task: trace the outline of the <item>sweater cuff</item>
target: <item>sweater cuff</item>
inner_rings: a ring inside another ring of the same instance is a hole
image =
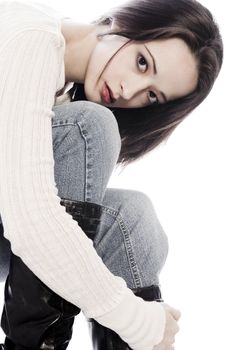
[[[152,350],[154,346],[160,343],[163,339],[166,321],[166,314],[161,302],[153,301],[144,301],[141,297],[135,296],[133,292],[128,288],[120,304],[110,312],[96,318],[94,319],[102,325],[113,330],[134,350]]]

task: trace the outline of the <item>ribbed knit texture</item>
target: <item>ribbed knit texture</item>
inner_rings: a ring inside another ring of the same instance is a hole
[[[158,302],[146,302],[133,294],[121,277],[112,275],[94,249],[93,243],[60,204],[60,200],[54,178],[54,166],[51,119],[55,115],[52,111],[56,92],[65,85],[64,64],[65,40],[61,33],[61,22],[57,12],[43,5],[35,5],[31,2],[13,1],[0,1],[0,212],[4,228],[4,236],[10,241],[13,253],[19,256],[38,278],[59,295],[82,309],[85,316],[94,318],[102,324],[116,331],[134,350],[152,350],[153,346],[160,342],[164,333],[165,313],[163,308]]]

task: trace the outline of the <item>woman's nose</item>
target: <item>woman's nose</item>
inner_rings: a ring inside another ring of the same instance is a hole
[[[121,86],[121,96],[124,100],[129,101],[127,100],[131,100],[131,99],[135,94],[135,90],[136,92],[135,88],[133,88],[132,84],[130,84],[122,83]]]
[[[126,100],[130,100],[141,92],[145,91],[147,86],[146,87],[146,82],[144,82],[141,78],[140,80],[128,83],[128,85],[126,82],[121,84],[122,92],[121,97]]]

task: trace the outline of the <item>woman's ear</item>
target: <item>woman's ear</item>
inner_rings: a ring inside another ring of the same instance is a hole
[[[119,31],[120,29],[120,28],[116,23],[116,21],[113,17],[112,20],[110,24],[110,29],[114,31]]]
[[[111,30],[115,30],[116,29],[115,26],[116,26],[115,21],[116,23],[115,19],[112,18],[112,20],[110,24],[110,28]]]

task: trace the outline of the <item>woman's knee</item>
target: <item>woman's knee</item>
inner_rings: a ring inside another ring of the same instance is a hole
[[[117,161],[119,154],[121,141],[117,122],[112,112],[105,107],[88,101],[77,101],[72,103],[55,106],[53,110],[55,114],[52,120],[52,128],[53,148],[55,164],[54,168],[55,180],[58,190],[58,194],[60,197],[84,201],[91,201],[97,203],[101,203],[106,188]]]
[[[83,136],[92,140],[95,144],[95,148],[106,156],[106,164],[114,162],[115,164],[118,159],[121,147],[121,139],[117,121],[113,113],[106,107],[99,104],[88,101],[76,101],[72,103],[54,106],[53,110],[55,113],[55,117],[53,122],[53,126],[59,123],[63,123],[76,122],[82,130]]]

